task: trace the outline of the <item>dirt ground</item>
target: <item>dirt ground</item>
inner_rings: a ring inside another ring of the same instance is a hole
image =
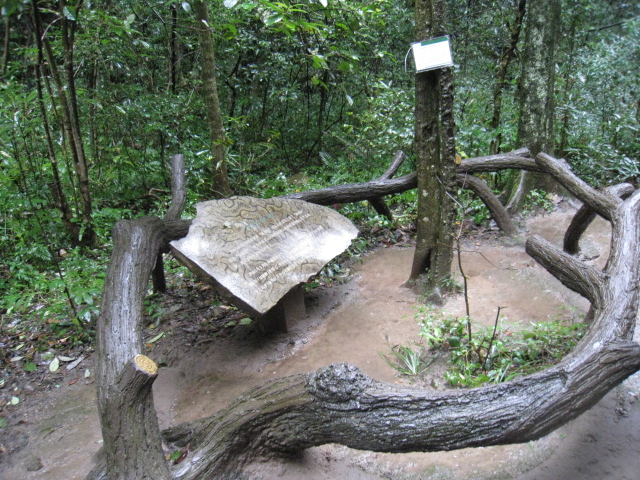
[[[249,388],[271,378],[314,370],[334,362],[351,362],[376,379],[392,383],[404,381],[379,356],[395,344],[405,344],[418,339],[418,327],[414,319],[419,299],[403,285],[410,271],[412,252],[410,247],[388,247],[368,255],[362,264],[352,265],[353,279],[342,285],[318,289],[307,295],[308,317],[290,326],[289,333],[265,338],[250,327],[237,327],[227,337],[209,338],[177,329],[153,346],[150,356],[164,366],[153,388],[161,428],[209,415]],[[640,466],[640,373],[610,392],[595,407],[551,435],[527,444],[469,449],[436,453],[386,454],[358,451],[335,445],[311,448],[295,460],[256,462],[245,469],[246,479],[434,479],[496,479],[551,480],[569,478],[576,480],[637,479]],[[83,364],[60,379],[58,388],[28,396],[18,405],[9,407],[9,425],[0,431],[0,479],[74,480],[84,478],[91,468],[101,440],[92,375],[84,379],[84,372],[93,368],[90,356]],[[516,326],[552,318],[576,319],[589,308],[586,301],[562,286],[523,252],[524,236],[514,239],[465,239],[462,267],[469,280],[472,319],[492,325],[498,306],[506,307],[503,326]],[[538,234],[559,245],[574,208],[566,206],[550,214],[528,220],[526,235]],[[594,265],[604,265],[611,235],[607,222],[598,220],[592,225],[582,243],[582,256]],[[448,298],[443,310],[455,315],[464,315],[464,299],[460,294]],[[445,388],[444,379],[435,372],[426,377],[427,388]]]

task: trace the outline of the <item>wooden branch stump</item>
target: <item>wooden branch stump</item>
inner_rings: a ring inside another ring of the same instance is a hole
[[[155,432],[158,428],[152,393],[152,385],[158,374],[156,364],[149,357],[139,354],[125,365],[115,382],[107,388],[106,397],[107,401],[103,401],[100,411],[101,419],[109,419],[102,422],[102,431],[105,445],[96,469],[90,473],[89,478],[100,478],[107,470],[105,462],[108,462],[109,478],[124,479],[171,479],[170,473],[160,445],[152,443]]]
[[[96,337],[96,379],[98,386],[98,403],[104,442],[104,459],[109,479],[171,479],[161,448],[161,439],[154,407],[151,387],[156,373],[146,358],[137,356],[144,348],[142,334],[143,301],[155,261],[164,241],[164,224],[159,218],[148,217],[132,221],[120,221],[114,228],[113,234],[114,248],[106,277]]]

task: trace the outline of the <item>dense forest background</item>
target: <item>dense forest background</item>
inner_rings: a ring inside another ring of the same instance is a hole
[[[178,153],[185,155],[188,181],[188,216],[195,202],[213,198],[214,161],[203,81],[203,47],[199,33],[202,2],[38,1],[3,0],[2,5],[0,85],[0,308],[2,327],[19,329],[24,318],[38,319],[60,334],[86,342],[91,319],[95,317],[110,246],[110,229],[118,219],[165,213],[170,199],[170,157]],[[225,135],[217,143],[224,148],[231,192],[267,198],[303,189],[371,180],[383,173],[398,148],[409,154],[405,173],[414,168],[414,71],[408,50],[414,35],[412,0],[316,0],[293,2],[227,0],[206,2],[217,70],[217,91]],[[565,158],[582,178],[597,187],[640,179],[640,6],[637,1],[601,0],[563,0],[556,54],[554,155]],[[454,59],[456,140],[458,154],[464,158],[517,149],[516,134],[519,112],[520,48],[525,36],[520,34],[515,50],[510,48],[525,1],[448,0],[448,26]],[[343,205],[341,212],[359,222],[383,222],[366,204]],[[497,193],[507,192],[512,175],[500,172],[484,178]],[[393,200],[400,210],[411,213],[415,208],[415,193],[409,191]],[[479,203],[462,213],[479,222],[487,219]]]

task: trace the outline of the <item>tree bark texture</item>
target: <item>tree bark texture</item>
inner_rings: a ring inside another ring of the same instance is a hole
[[[416,166],[418,181],[418,202],[416,246],[409,280],[414,281],[424,274],[428,272],[426,290],[437,290],[451,274],[451,260],[453,256],[453,237],[452,226],[455,215],[453,198],[455,182],[455,155],[453,113],[453,83],[451,72],[444,69],[439,69],[416,74],[415,136]],[[445,23],[445,6],[443,0],[415,0],[415,39],[419,41],[446,34]]]
[[[172,157],[171,170],[172,171],[171,182],[172,201],[164,217],[164,221],[177,221],[182,214],[186,201],[187,196],[186,187],[186,179],[184,157],[182,154],[177,154]],[[166,292],[166,281],[164,271],[163,253],[168,253],[166,249],[159,252],[156,261],[152,274],[153,288],[155,293],[162,293]]]
[[[114,248],[105,280],[100,317],[98,321],[96,339],[96,375],[98,386],[98,404],[105,447],[102,451],[95,469],[89,474],[89,478],[105,478],[106,472],[114,479],[171,479],[162,451],[157,448],[160,437],[151,388],[155,375],[152,368],[141,368],[141,363],[136,360],[143,351],[142,324],[142,301],[145,297],[150,274],[161,258],[161,253],[169,250],[169,241],[186,237],[191,222],[178,220],[186,200],[184,157],[176,154],[172,159],[172,203],[163,221],[153,217],[118,222],[113,231]]]
[[[42,81],[44,65],[44,50],[40,35],[36,35],[36,42],[38,63],[35,68],[36,78],[36,87],[38,98],[38,103],[47,145],[48,153],[52,171],[53,181],[50,186],[56,206],[60,212],[62,221],[70,238],[71,244],[74,248],[79,245],[79,236],[80,230],[74,220],[72,212],[68,204],[62,185],[59,172],[59,168],[56,155],[45,105],[42,85]],[[38,24],[35,11],[36,10],[32,9],[32,18],[35,26]]]
[[[210,134],[213,172],[213,193],[216,198],[226,198],[232,194],[228,178],[226,158],[226,141],[217,88],[216,67],[213,41],[210,26],[209,12],[206,2],[199,0],[193,2],[194,11],[196,15],[196,28],[201,49],[202,61],[202,73],[203,91],[207,112],[207,116]]]
[[[553,128],[555,73],[555,54],[556,36],[559,32],[558,25],[560,18],[560,0],[539,0],[528,4],[527,8],[522,72],[520,80],[520,116],[518,124],[517,143],[528,148],[534,158],[540,151],[553,154],[555,145]],[[512,213],[520,210],[528,192],[538,184],[549,190],[552,185],[527,172],[520,172],[513,189],[507,208]]]
[[[471,190],[484,202],[498,226],[507,236],[515,233],[515,228],[505,208],[481,179],[466,174],[516,168],[537,171],[542,171],[533,158],[528,158],[528,149],[521,149],[510,153],[493,155],[462,160],[457,169],[456,181],[458,186]],[[345,184],[317,190],[310,190],[288,195],[284,197],[302,200],[321,205],[330,205],[356,202],[365,200],[370,201],[378,213],[386,214],[377,208],[374,202],[384,196],[397,194],[417,187],[417,173],[412,173],[395,179],[391,179],[405,158],[403,152],[397,152],[391,165],[381,177],[373,181],[356,184]]]
[[[141,325],[142,303],[154,258],[168,241],[186,234],[188,222],[163,222],[155,217],[119,222],[114,229],[114,250],[106,279],[97,340],[97,381],[106,463],[98,465],[88,479],[172,478],[179,479],[240,478],[242,466],[252,459],[296,452],[317,445],[336,443],[359,449],[389,452],[432,451],[524,442],[539,438],[586,411],[621,381],[640,369],[640,346],[632,341],[638,311],[640,264],[640,190],[633,191],[626,200],[597,191],[575,178],[564,163],[541,153],[535,162],[599,215],[612,220],[611,258],[602,272],[535,236],[526,242],[526,251],[565,285],[591,300],[595,318],[592,325],[577,347],[558,364],[543,371],[502,384],[467,390],[432,391],[374,381],[355,367],[337,363],[310,373],[276,379],[255,387],[212,416],[167,430],[163,434],[164,441],[180,446],[191,444],[189,458],[178,465],[167,466],[161,451],[161,438],[152,414],[151,372],[137,369],[134,360],[142,348]]]
[[[42,41],[49,65],[50,73],[55,85],[62,115],[64,133],[69,146],[76,176],[80,195],[82,224],[84,229],[82,241],[85,245],[92,248],[98,239],[93,228],[92,209],[92,204],[89,181],[88,167],[85,155],[82,135],[80,129],[75,92],[73,61],[74,35],[74,26],[69,27],[69,20],[61,13],[63,27],[62,31],[64,62],[66,77],[66,86],[63,81],[59,71],[54,53],[46,36],[42,38]],[[43,30],[38,2],[34,0],[33,9],[36,35],[42,36]],[[60,9],[64,8],[64,2],[61,2]]]
[[[494,92],[494,109],[491,124],[491,128],[496,130],[500,127],[502,110],[502,96],[505,86],[505,82],[509,66],[516,53],[517,45],[519,41],[522,25],[526,10],[526,0],[519,0],[517,13],[511,29],[511,34],[509,46],[503,53],[500,60],[496,76],[496,84]],[[490,148],[491,154],[495,154],[499,152],[503,135],[499,132],[491,142]]]
[[[156,448],[161,442],[157,420],[153,406],[153,396],[150,388],[133,403],[130,389],[123,381],[123,373],[133,359],[144,351],[142,331],[142,300],[145,296],[151,272],[164,241],[162,220],[154,217],[147,217],[134,221],[119,221],[113,231],[114,248],[106,276],[100,315],[98,321],[96,339],[96,379],[98,386],[98,403],[104,442],[104,452],[109,478],[118,479],[166,479],[171,478],[161,449]]]
[[[596,212],[587,205],[583,205],[575,214],[565,234],[563,242],[563,247],[564,251],[570,254],[575,255],[579,253],[579,240],[592,222],[596,217]],[[633,185],[625,183],[606,188],[607,192],[626,200],[635,189]]]
[[[438,177],[440,196],[437,242],[435,246],[435,257],[431,262],[431,268],[433,275],[433,286],[439,288],[450,279],[452,262],[454,255],[454,224],[456,217],[455,197],[457,193],[456,183],[457,179],[456,174],[455,126],[454,113],[454,85],[452,69],[442,69],[440,77],[440,89],[441,93],[440,106],[440,128],[441,156]],[[436,4],[436,16],[443,32],[445,23],[445,2],[441,1]]]

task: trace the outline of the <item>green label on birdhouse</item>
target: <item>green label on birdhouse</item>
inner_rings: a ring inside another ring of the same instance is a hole
[[[416,68],[416,72],[420,72],[452,66],[453,62],[452,57],[449,40],[448,36],[443,36],[420,42],[412,43],[412,49]]]

